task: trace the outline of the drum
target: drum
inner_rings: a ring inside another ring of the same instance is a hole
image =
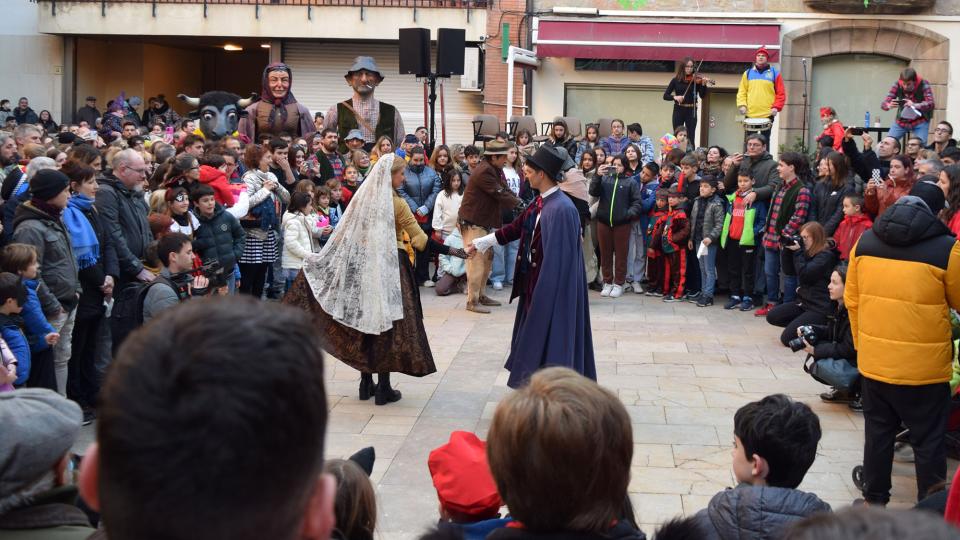
[[[772,119],[768,118],[745,118],[743,121],[743,127],[746,132],[762,132],[772,128]]]

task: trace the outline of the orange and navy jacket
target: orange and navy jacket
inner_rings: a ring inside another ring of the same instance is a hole
[[[761,71],[755,65],[743,73],[739,86],[737,96],[737,107],[747,107],[747,118],[766,118],[770,116],[770,109],[781,111],[786,101],[786,92],[782,77],[779,71],[771,65],[767,64]]]

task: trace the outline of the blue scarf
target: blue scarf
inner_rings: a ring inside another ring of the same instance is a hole
[[[98,263],[100,250],[97,237],[89,221],[83,211],[91,209],[94,201],[82,194],[76,194],[68,200],[68,204],[62,215],[62,219],[65,224],[71,240],[72,250],[77,262],[79,271],[91,267]]]

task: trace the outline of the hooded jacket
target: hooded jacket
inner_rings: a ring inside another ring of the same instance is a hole
[[[230,273],[233,269],[243,252],[246,234],[238,219],[224,209],[220,204],[216,204],[213,215],[208,218],[197,212],[196,218],[200,226],[196,229],[192,243],[193,248],[204,263],[214,260],[219,261],[225,272]]]
[[[815,495],[795,489],[775,487],[759,487],[746,484],[741,484],[736,487],[716,494],[709,503],[707,508],[697,513],[694,518],[701,526],[704,540],[779,540],[792,524],[814,514],[831,511],[831,507]]]
[[[319,215],[305,215],[301,213],[286,212],[282,218],[283,239],[282,268],[298,270],[302,268],[306,257],[318,251],[319,245],[320,230],[318,224]]]
[[[613,174],[607,174],[602,177],[598,176],[594,177],[589,188],[589,195],[599,198],[599,205],[597,211],[597,221],[611,227],[627,224],[634,219],[639,219],[642,211],[642,193],[639,183],[632,178]]]
[[[827,177],[816,182],[811,190],[812,200],[808,221],[817,221],[822,224],[828,237],[833,236],[839,224],[844,217],[842,209],[844,197],[848,195],[856,195],[856,189],[852,178],[848,178],[840,188],[836,189],[832,186],[831,179]]]
[[[862,376],[889,384],[913,386],[948,382],[951,378],[953,352],[949,308],[960,309],[960,245],[945,226],[918,197],[906,196],[888,209],[860,239],[850,255],[844,299],[850,317],[851,329],[858,354],[858,366]]]
[[[77,306],[81,289],[76,261],[72,251],[71,239],[62,221],[38,209],[30,201],[18,206],[14,220],[14,228],[13,241],[34,246],[37,252],[40,269],[37,277],[45,284],[67,313]]]
[[[861,214],[850,216],[845,216],[838,226],[833,236],[840,254],[840,260],[848,260],[850,252],[864,232],[872,227],[873,221],[865,214]]]
[[[216,168],[205,165],[201,165],[199,171],[200,177],[199,179],[200,183],[209,185],[213,189],[216,202],[226,207],[232,207],[235,202],[233,190],[224,172]]]

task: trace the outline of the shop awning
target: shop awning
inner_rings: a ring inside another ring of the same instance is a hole
[[[757,48],[763,44],[770,52],[770,61],[779,61],[780,26],[775,24],[715,24],[569,20],[540,20],[535,40],[537,56],[621,60],[677,60],[688,55],[697,60],[728,62],[753,62]]]

